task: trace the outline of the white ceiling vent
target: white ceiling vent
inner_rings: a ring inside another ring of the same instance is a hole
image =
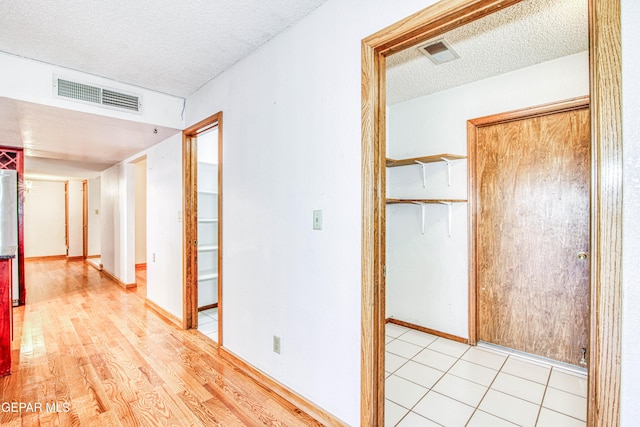
[[[141,96],[135,94],[125,93],[106,88],[91,85],[64,79],[54,76],[54,96],[61,97],[94,104],[98,104],[105,107],[134,112],[141,113]]]
[[[418,50],[425,55],[436,65],[451,61],[459,58],[458,53],[454,51],[450,44],[444,39],[438,39],[440,40],[431,41],[425,44],[418,46]]]

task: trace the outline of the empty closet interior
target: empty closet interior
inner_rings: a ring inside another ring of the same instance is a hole
[[[197,135],[197,276],[197,303],[199,315],[198,329],[214,340],[218,341],[218,319],[217,315],[218,303],[218,282],[219,278],[218,265],[219,246],[218,231],[218,195],[218,130],[217,126]]]
[[[385,316],[387,321],[475,345],[477,329],[476,273],[484,267],[477,264],[473,250],[475,227],[473,219],[479,208],[478,190],[483,184],[482,179],[472,181],[470,152],[468,126],[475,119],[578,98],[589,99],[588,21],[586,0],[525,0],[517,4],[387,57],[386,98],[387,107],[386,128],[387,153],[386,184],[386,235]],[[509,160],[508,152],[496,152],[498,168],[519,168],[518,160]],[[521,264],[516,260],[540,256],[534,250],[527,253],[511,253],[516,267]],[[544,169],[553,159],[543,159],[539,168]],[[510,233],[497,224],[495,233]],[[523,328],[546,327],[541,325],[524,324]],[[528,215],[525,208],[513,215]],[[579,366],[580,360],[572,360],[567,363]],[[576,254],[589,249],[575,247]]]

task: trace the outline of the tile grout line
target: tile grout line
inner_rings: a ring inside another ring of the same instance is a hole
[[[473,361],[463,359],[464,355],[468,353],[470,349],[477,347],[470,346],[459,356],[454,356],[451,354],[440,351],[430,347],[442,338],[438,337],[425,346],[417,344],[413,342],[402,339],[403,336],[412,330],[408,329],[396,337],[389,337],[392,339],[385,346],[397,340],[422,348],[418,352],[409,358],[390,352],[389,353],[407,360],[396,369],[390,373],[389,378],[393,375],[410,383],[426,389],[426,393],[420,397],[417,401],[398,421],[395,425],[399,425],[410,413],[433,422],[431,418],[426,417],[415,412],[414,408],[431,392],[441,395],[461,404],[472,407],[466,403],[445,394],[440,393],[434,389],[444,378],[448,374],[460,379],[468,381],[474,384],[487,387],[482,397],[475,406],[470,416],[465,425],[468,425],[475,414],[480,411],[510,423],[512,422],[492,413],[480,410],[479,407],[481,405],[500,373],[513,376],[516,378],[538,384],[543,384],[518,375],[503,372],[505,365],[513,354],[500,352],[488,351],[490,353],[502,356],[506,356],[498,370],[492,368]],[[429,388],[412,380],[394,374],[410,361],[440,372],[441,374],[438,379]],[[468,363],[482,368],[489,369],[496,372],[495,376],[488,386],[451,373],[451,369],[462,360]],[[430,365],[421,362],[413,359],[426,349],[448,357],[455,358],[455,360],[445,372]],[[544,386],[544,392],[539,404],[535,422],[537,425],[543,406],[543,402],[549,388],[556,390],[575,396],[584,398],[584,396],[550,386],[550,379],[554,370],[565,371],[554,366],[547,366],[550,368]],[[566,413],[548,409],[551,411],[558,414],[569,417],[578,421],[583,421]],[[530,401],[508,393],[503,394],[530,403],[536,404]],[[407,408],[392,400],[390,401],[406,410]],[[547,367],[542,364],[533,362],[534,365]],[[514,360],[522,360],[516,354]],[[526,359],[522,362],[533,363]],[[483,352],[485,349],[479,348]]]
[[[470,421],[479,409],[479,407],[488,393],[494,383],[504,367],[506,363],[509,358],[509,355],[507,355],[500,367],[496,372],[496,374],[491,382],[487,387],[482,397],[479,401],[474,410],[471,416],[465,425],[466,427]],[[496,416],[498,415],[492,414],[487,412],[487,413],[500,419],[504,419],[501,417]],[[511,422],[506,420],[504,421]]]
[[[462,355],[458,357],[454,363],[444,372],[431,366],[423,364],[412,359],[426,349],[441,337],[438,337],[435,339],[425,347],[421,345],[422,349],[394,371],[395,372],[405,365],[410,361],[414,361],[414,363],[417,363],[423,366],[425,366],[443,373],[438,380],[429,388],[425,387],[422,385],[406,379],[402,377],[398,377],[403,379],[426,389],[426,393],[421,397],[395,425],[396,426],[410,413],[414,413],[419,416],[433,422],[439,425],[442,425],[427,417],[425,417],[412,410],[418,405],[418,403],[423,399],[429,394],[438,383],[448,372],[457,362],[469,349],[465,350]],[[460,401],[441,394],[443,396],[447,397],[458,402]],[[396,402],[393,402],[400,406],[406,409],[407,408],[401,405]],[[448,355],[446,356],[455,357],[447,354],[438,352],[438,353]],[[399,339],[404,333],[399,336],[395,339]],[[385,352],[386,350],[386,343],[385,345]],[[434,391],[434,393],[441,393]],[[461,403],[467,405],[463,402],[459,402]],[[392,372],[391,375],[395,375]],[[435,351],[434,349],[430,351]],[[405,333],[410,332],[406,331]],[[407,342],[402,340],[400,341]]]
[[[537,426],[541,412],[541,411],[543,407],[544,400],[546,396],[549,385],[550,380],[554,367],[551,367],[545,386],[544,392],[538,409],[538,413],[536,417],[535,425]]]
[[[409,412],[413,412],[417,415],[427,419],[437,424],[442,425],[435,421],[430,418],[422,416],[413,410],[418,404],[423,399],[431,392],[433,392],[443,396],[467,406],[471,406],[465,403],[451,397],[438,392],[434,390],[434,387],[448,374],[451,369],[472,347],[468,345],[468,347],[456,360],[445,372],[438,370],[443,373],[437,381],[428,389],[427,393],[415,403]],[[438,337],[423,349],[427,349],[434,343],[438,341],[442,337]],[[438,352],[438,353],[448,355],[446,356],[455,357],[445,353]],[[475,408],[471,415],[472,416],[475,411]],[[436,352],[436,350],[430,350]],[[421,363],[416,361],[415,363]],[[428,366],[427,364],[423,366]],[[432,369],[436,368],[431,367]]]

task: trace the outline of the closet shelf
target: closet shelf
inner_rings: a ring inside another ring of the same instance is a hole
[[[198,194],[211,195],[217,195],[218,193],[219,192],[211,191],[202,191],[198,190],[197,192]]]
[[[198,222],[205,223],[214,223],[218,222],[218,219],[208,218],[200,218],[199,217]]]
[[[465,199],[395,199],[390,198],[386,199],[386,204],[438,204],[459,203],[464,203],[468,201]]]
[[[467,156],[444,153],[443,154],[439,154],[428,156],[397,160],[388,158],[386,160],[386,166],[389,167],[405,166],[410,165],[420,165],[422,168],[423,182],[423,186],[425,189],[427,185],[426,166],[428,163],[445,162],[447,166],[448,182],[449,187],[451,184],[451,161],[465,159]]]
[[[202,275],[198,275],[198,281],[202,281],[207,280],[216,279],[218,278],[218,274],[200,274]]]
[[[202,246],[198,246],[198,251],[201,252],[207,252],[214,251],[218,250],[218,246],[210,245],[204,245]]]
[[[446,153],[427,156],[413,158],[403,159],[397,159],[399,160],[388,158],[386,160],[386,167],[394,167],[427,163],[441,162],[445,162],[454,160],[458,160],[467,158],[467,156]]]
[[[386,199],[386,204],[413,204],[421,207],[421,231],[423,235],[425,233],[426,213],[426,206],[429,204],[440,204],[448,206],[448,235],[451,236],[452,232],[452,205],[455,203],[462,203],[467,202],[467,200],[459,199]]]

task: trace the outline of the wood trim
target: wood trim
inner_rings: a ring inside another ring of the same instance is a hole
[[[374,49],[378,54],[387,56],[409,47],[414,46],[433,37],[469,23],[497,11],[520,2],[522,0],[442,0],[366,38],[363,42]]]
[[[589,28],[591,70],[592,178],[592,291],[591,295],[589,392],[588,425],[618,425],[620,405],[621,309],[622,143],[620,0],[589,0],[590,18]],[[379,201],[385,199],[384,169],[380,164],[380,152],[385,153],[384,112],[384,57],[442,33],[519,2],[519,0],[443,0],[363,40],[362,47],[362,287],[361,425],[383,425],[384,403],[384,337],[380,333],[381,315],[384,311],[384,208]]]
[[[218,342],[221,347],[223,343],[223,307],[222,303],[223,299],[223,228],[222,226],[223,222],[223,157],[223,117],[222,112],[217,113],[218,137],[218,221],[217,225],[218,231],[218,304]]]
[[[41,256],[29,257],[25,258],[25,261],[31,262],[42,261],[49,261],[66,260],[67,256],[63,254],[59,255]]]
[[[298,412],[302,411],[311,417],[305,425],[328,426],[347,426],[347,424],[330,413],[311,402],[251,365],[225,348],[219,346],[219,352],[220,356],[232,364],[241,371],[257,385],[265,390],[270,391],[273,399],[288,407],[293,411]]]
[[[82,180],[82,210],[83,243],[83,257],[86,258],[88,254],[88,180]]]
[[[90,255],[85,257],[87,258],[85,259],[90,259],[101,258],[101,255]]]
[[[218,343],[222,344],[222,218],[222,120],[222,111],[211,116],[189,127],[183,131],[183,174],[184,196],[183,212],[184,236],[183,246],[184,252],[183,269],[184,273],[183,282],[183,302],[184,300],[182,327],[186,329],[197,328],[198,324],[197,277],[197,214],[197,150],[196,139],[198,134],[208,131],[217,126],[218,132],[218,305],[219,312]]]
[[[583,96],[564,100],[525,108],[477,118],[469,120],[468,123],[472,124],[475,128],[492,125],[500,124],[527,118],[533,118],[551,114],[571,111],[588,107],[590,101],[589,96]]]
[[[84,261],[84,256],[78,256],[68,257],[67,255],[66,260],[67,262]]]
[[[475,144],[469,141],[475,141],[477,137],[476,126],[467,121],[467,156],[468,160],[467,167],[468,172],[467,185],[467,198],[468,202],[467,207],[468,229],[468,325],[469,344],[475,346],[478,340],[477,327],[477,289],[476,285],[477,281],[477,266],[476,262],[477,254],[476,239],[475,235],[477,226],[476,215],[476,205],[478,198],[478,193],[474,183],[477,172],[475,162],[477,152]]]
[[[622,170],[622,71],[620,0],[590,0],[590,34],[592,171],[592,200],[591,317],[589,363],[588,408],[588,424],[592,426],[618,426],[620,421],[621,342],[622,282],[622,197],[623,193]]]
[[[197,225],[196,221],[197,211],[197,152],[194,136],[183,131],[183,177],[184,191],[183,217],[184,237],[183,246],[184,250],[183,269],[184,274],[183,283],[183,299],[184,303],[182,325],[183,329],[198,328],[197,317],[194,311],[195,306],[197,310],[197,247],[195,241],[197,237]]]
[[[69,181],[64,181],[65,206],[65,236],[66,256],[69,252]]]
[[[218,307],[218,303],[213,303],[215,304],[211,304],[199,307],[198,310],[199,312]]]
[[[396,319],[392,318],[387,318],[386,323],[394,324],[416,330],[436,336],[444,338],[461,343],[468,344],[469,340],[465,338],[443,332],[424,327],[414,324]]]
[[[168,323],[173,325],[182,330],[182,325],[183,323],[181,319],[173,314],[169,312],[154,302],[147,298],[145,298],[145,307],[152,311]]]
[[[476,166],[477,146],[476,142],[478,129],[485,126],[500,124],[518,120],[571,111],[589,107],[590,100],[589,96],[583,96],[553,103],[549,103],[467,120],[468,174],[468,256],[469,260],[468,295],[468,324],[469,344],[476,345],[478,333],[477,266],[477,245],[478,241],[477,230],[477,214],[479,210],[479,188],[475,185],[478,179]]]
[[[147,266],[147,265],[146,261],[145,263],[141,263],[135,264],[135,269],[138,270],[146,270]]]
[[[375,53],[375,47],[363,40],[362,47],[362,209],[362,270],[361,347],[361,426],[384,426],[384,344],[384,332],[385,308],[381,301],[385,301],[384,278],[385,252],[385,203],[386,197],[385,186],[386,174],[384,170],[386,164],[385,133],[385,95],[385,56]]]
[[[137,284],[135,283],[126,284],[120,280],[114,275],[106,269],[102,268],[100,271],[108,278],[114,282],[116,284],[125,290],[129,290],[133,289],[137,287]]]
[[[102,265],[101,263],[97,265],[89,261],[89,260],[93,258],[85,258],[85,263],[86,263],[90,266],[98,271],[102,271]]]

